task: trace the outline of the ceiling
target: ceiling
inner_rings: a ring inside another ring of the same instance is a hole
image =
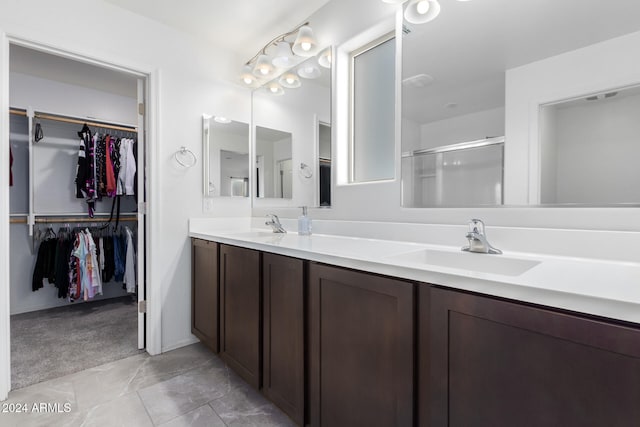
[[[428,74],[434,78],[432,83],[422,88],[411,88],[403,91],[403,116],[419,123],[427,123],[477,111],[504,106],[504,80],[505,70],[546,58],[640,30],[640,0],[608,0],[604,3],[593,0],[483,0],[467,1],[441,0],[441,14],[433,21],[419,25],[407,24],[411,32],[403,38],[403,79],[418,74]]]
[[[248,60],[273,38],[294,28],[305,20],[330,0],[268,0],[236,0],[232,1],[214,0],[182,0],[178,3],[174,0],[103,0],[115,5],[208,41],[216,46],[236,52]]]

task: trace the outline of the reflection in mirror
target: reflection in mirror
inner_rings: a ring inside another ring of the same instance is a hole
[[[615,152],[628,159],[630,151],[610,147],[610,139],[599,146],[603,151],[589,159],[581,159],[582,154],[570,153],[567,138],[551,151],[540,146],[539,133],[549,132],[539,128],[538,113],[551,116],[550,110],[527,110],[539,99],[541,103],[577,97],[584,93],[609,93],[613,88],[637,85],[640,79],[628,71],[636,67],[635,55],[640,28],[640,3],[626,0],[609,0],[604,8],[585,8],[582,0],[507,2],[499,0],[453,1],[442,4],[442,13],[433,21],[418,25],[405,23],[401,40],[402,152],[407,153],[504,135],[505,204],[520,203],[614,204],[638,202],[638,193],[615,194],[621,189],[629,187],[630,179],[639,180],[617,169],[618,161],[610,158]],[[418,189],[411,188],[412,183],[403,179],[403,206],[423,206],[413,195]],[[403,178],[421,176],[421,171],[402,170]],[[575,136],[587,129],[593,130],[590,123],[574,127]],[[543,163],[542,179],[537,175],[541,168],[527,169],[531,165],[537,165]],[[475,182],[467,182],[460,190],[474,189]],[[403,164],[411,168],[414,163],[405,158]],[[617,189],[605,196],[604,188]],[[559,162],[557,167],[550,164],[552,158]]]
[[[205,197],[222,196],[227,197],[231,196],[248,197],[249,193],[249,124],[235,121],[218,116],[212,116],[204,115],[203,120],[203,140],[205,193]]]
[[[502,204],[503,198],[503,149],[504,138],[492,138],[483,140],[444,146],[431,149],[425,149],[403,154],[402,162],[403,180],[403,201],[405,207],[449,207],[495,205]]]
[[[503,138],[496,138],[504,135],[504,100],[505,88],[504,71],[489,65],[469,67],[460,60],[460,56],[451,45],[448,50],[427,41],[434,38],[433,26],[427,24],[413,26],[405,32],[402,42],[403,56],[402,71],[402,203],[404,207],[419,207],[497,205],[502,204],[503,152]]]
[[[580,98],[541,106],[540,111],[541,169],[540,174],[541,204],[584,204],[591,205],[640,204],[640,169],[638,162],[640,155],[640,86],[611,90],[602,93],[586,95]]]
[[[318,154],[319,186],[319,205],[324,207],[331,206],[331,128],[329,124],[320,122],[318,125]]]
[[[257,167],[259,171],[255,178],[256,184],[252,184],[257,198],[289,199],[296,205],[317,206],[320,202],[318,195],[322,186],[324,195],[323,202],[326,207],[330,202],[330,189],[321,183],[321,174],[325,176],[324,182],[331,184],[329,162],[323,162],[323,166],[319,168],[319,154],[321,150],[330,162],[331,152],[331,63],[326,56],[310,57],[265,85],[252,91],[253,120],[256,126],[255,141]],[[273,138],[288,141],[279,145],[288,145],[287,154],[277,160],[291,160],[278,163],[269,161],[268,153],[273,153],[273,141],[268,140]],[[280,183],[275,181],[281,168],[283,174]],[[320,51],[326,53],[331,51],[331,47]],[[297,144],[294,151],[292,146],[293,140]],[[261,206],[270,201],[260,201]],[[295,159],[291,156],[295,151]],[[276,131],[285,129],[287,132]],[[273,203],[279,205],[280,201]]]
[[[260,198],[275,198],[292,199],[292,134],[290,133],[264,127],[256,126],[255,138],[256,144],[256,196]]]

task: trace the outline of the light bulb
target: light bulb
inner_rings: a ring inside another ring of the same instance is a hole
[[[297,88],[301,86],[301,84],[300,80],[297,75],[292,72],[286,72],[280,77],[279,81],[280,85],[281,85],[287,88]]]
[[[253,84],[255,81],[252,65],[247,64],[242,68],[241,78],[245,85],[249,86]]]
[[[278,92],[278,88],[274,86],[272,86],[271,88],[270,86],[270,90],[272,93],[276,93]]]
[[[426,0],[422,0],[416,5],[416,9],[419,14],[423,15],[427,13],[430,7],[429,2]]]
[[[274,72],[274,68],[270,57],[265,54],[262,54],[258,56],[253,72],[254,75],[260,77],[264,77],[273,73]]]
[[[308,25],[304,25],[298,29],[298,33],[295,41],[292,47],[293,53],[299,56],[308,57],[316,54],[317,47],[317,42],[313,33],[312,29]]]

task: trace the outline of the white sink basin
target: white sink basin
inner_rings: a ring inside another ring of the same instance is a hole
[[[388,257],[401,264],[422,265],[427,265],[444,267],[511,276],[517,276],[522,274],[540,263],[540,261],[508,257],[504,255],[486,254],[463,252],[444,251],[429,249],[424,249],[416,251],[392,256]]]

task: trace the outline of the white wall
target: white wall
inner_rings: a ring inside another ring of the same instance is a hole
[[[541,131],[540,135],[541,153],[541,164],[542,164],[540,180],[541,184],[542,203],[556,203],[557,199],[556,194],[557,172],[556,116],[554,113],[554,107],[549,107],[540,109],[540,121]]]
[[[156,341],[159,345],[151,352],[164,351],[195,341],[190,331],[190,246],[187,231],[189,217],[224,215],[232,211],[234,215],[250,214],[250,202],[241,200],[216,200],[203,214],[202,183],[201,117],[204,112],[224,115],[233,119],[248,122],[250,117],[250,100],[248,91],[214,79],[244,60],[159,24],[98,0],[64,0],[53,2],[38,0],[29,3],[3,0],[1,5],[0,34],[53,47],[65,51],[150,74],[151,96],[158,104],[148,104],[148,116],[151,120],[147,135],[149,139],[149,214],[150,226],[148,264],[150,268],[147,286],[151,289],[149,313],[157,313],[158,305],[162,306],[162,334]],[[7,111],[8,54],[4,44],[0,53],[0,95],[3,116]],[[198,156],[198,166],[186,170],[178,167],[172,156],[183,144]],[[3,340],[0,344],[0,399],[9,382],[3,358],[8,354],[8,343]],[[8,192],[3,189],[0,217],[8,218]],[[5,294],[8,279],[8,268],[0,284],[0,293]],[[3,266],[7,265],[8,243],[0,251]],[[96,31],[98,23],[108,23],[111,31]],[[1,150],[0,161],[8,164],[8,150]],[[157,318],[150,314],[148,319],[155,334]],[[8,129],[3,125],[2,142],[8,141]],[[7,307],[0,307],[0,318],[5,319]],[[5,237],[8,227],[3,227],[3,241],[8,241]],[[5,186],[7,178],[1,178],[0,183]]]
[[[543,177],[551,168],[556,178],[552,191],[553,200],[563,203],[640,203],[640,169],[637,164],[640,157],[640,95],[626,95],[620,91],[618,96],[596,101],[584,101],[578,105],[564,106],[560,104],[554,108],[556,116],[556,132],[553,139],[557,142],[553,148],[555,155],[549,168],[542,162]],[[546,196],[543,191],[540,198],[544,201]],[[542,157],[546,156],[543,148]]]
[[[137,125],[137,103],[135,91],[128,97],[76,85],[69,84],[24,74],[12,72],[10,76],[11,83],[10,92],[10,107],[23,108],[33,106],[35,111],[48,112],[77,117],[90,117],[95,120]]]

